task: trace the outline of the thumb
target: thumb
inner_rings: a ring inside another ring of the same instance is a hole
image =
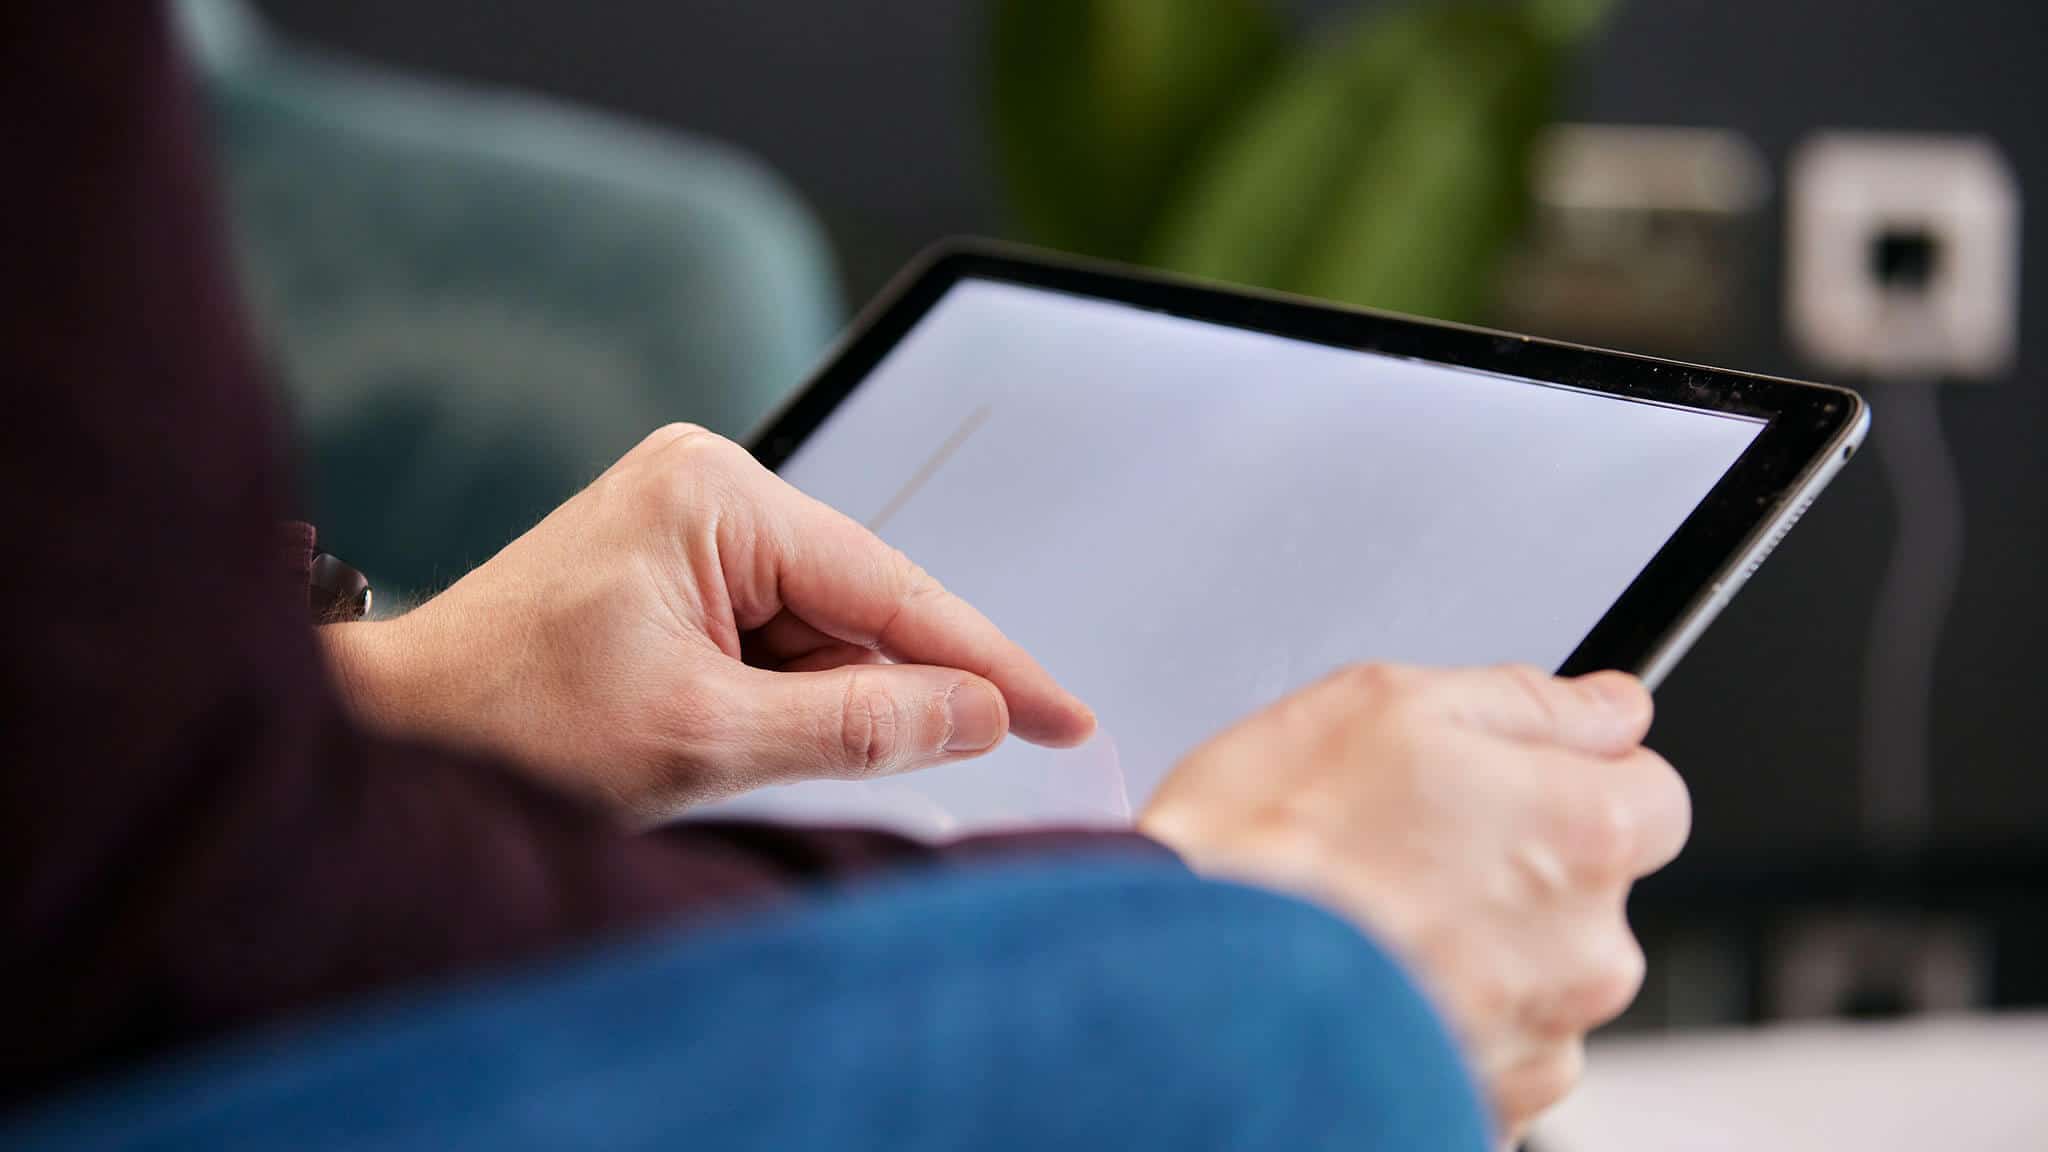
[[[755,734],[766,738],[757,745],[781,749],[785,763],[759,766],[795,779],[822,778],[857,779],[902,772],[977,755],[994,747],[1009,731],[1009,714],[1002,696],[988,680],[959,670],[920,665],[854,664],[824,671],[759,673],[758,690],[744,694]]]
[[[1644,739],[1652,723],[1653,705],[1649,692],[1635,677],[1619,672],[1600,672],[1570,680],[1555,677],[1531,666],[1511,665],[1498,667],[1449,669],[1439,672],[1438,684],[1461,717],[1488,731],[1514,739],[1558,744],[1592,754],[1619,755],[1630,751]]]

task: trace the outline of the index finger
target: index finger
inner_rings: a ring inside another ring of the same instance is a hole
[[[1009,708],[1012,732],[1036,743],[1065,747],[1083,742],[1095,730],[1094,714],[988,619],[862,525],[763,470],[760,475],[774,488],[761,500],[775,520],[773,568],[782,605],[813,628],[846,643],[878,648],[896,661],[962,669],[990,680],[1002,693]]]
[[[1645,747],[1616,757],[1566,757],[1544,763],[1545,785],[1559,814],[1563,848],[1581,874],[1598,880],[1637,879],[1658,871],[1678,856],[1691,832],[1690,794],[1681,776],[1663,757]]]

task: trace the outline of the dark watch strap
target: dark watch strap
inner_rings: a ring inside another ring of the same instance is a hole
[[[309,609],[315,625],[360,620],[369,614],[372,601],[372,589],[368,581],[360,572],[327,552],[317,552],[313,558],[308,584]]]

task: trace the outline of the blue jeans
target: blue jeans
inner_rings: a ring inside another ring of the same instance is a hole
[[[283,1030],[53,1105],[0,1130],[6,1148],[380,1149],[385,1150],[613,1148],[715,1150],[1178,1152],[1203,1149],[1473,1150],[1489,1146],[1481,1107],[1445,1031],[1400,969],[1354,930],[1312,907],[1259,891],[1201,882],[1165,866],[1102,862],[993,869],[872,885],[697,931],[619,947],[542,972],[359,1010],[334,1023]]]

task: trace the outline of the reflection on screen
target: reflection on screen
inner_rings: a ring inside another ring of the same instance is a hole
[[[1556,668],[1762,429],[1760,422],[1284,339],[1115,304],[1002,283],[965,280],[942,299],[782,468],[792,483],[869,525],[993,619],[1099,713],[1103,733],[1087,748],[1054,753],[1012,740],[977,761],[871,783],[818,783],[771,789],[719,806],[719,813],[876,822],[927,835],[1035,822],[1124,822],[1183,753],[1229,722],[1342,664],[1369,659],[1451,665],[1519,661]]]

